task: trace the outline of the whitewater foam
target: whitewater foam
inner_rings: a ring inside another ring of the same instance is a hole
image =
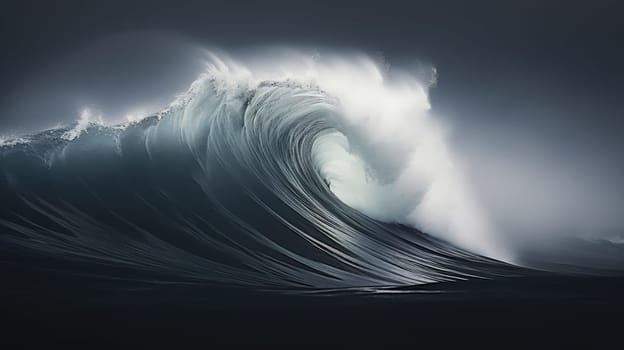
[[[104,125],[103,116],[99,113],[95,113],[89,108],[83,109],[77,122],[73,128],[64,133],[61,137],[66,140],[71,141],[79,137],[84,133],[88,131],[88,128],[99,125]]]

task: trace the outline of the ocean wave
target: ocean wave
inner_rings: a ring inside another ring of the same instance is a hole
[[[521,274],[521,270],[495,259],[508,256],[488,234],[488,223],[469,194],[445,146],[443,133],[428,112],[427,84],[412,77],[392,80],[373,60],[363,57],[299,60],[296,65],[272,61],[272,69],[253,67],[231,60],[214,57],[206,72],[182,95],[161,113],[121,125],[108,126],[88,110],[74,126],[49,130],[22,139],[6,140],[0,144],[0,222],[5,250],[23,250],[70,261],[79,261],[84,266],[106,266],[159,275],[158,279],[267,288],[342,288],[409,285],[474,278],[491,278]]]

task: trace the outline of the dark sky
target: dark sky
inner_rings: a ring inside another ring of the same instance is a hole
[[[51,1],[3,1],[0,13],[0,38],[3,53],[0,57],[0,133],[49,127],[51,123],[76,119],[76,112],[69,95],[112,111],[131,105],[132,99],[149,101],[149,94],[161,99],[186,86],[191,81],[195,62],[177,56],[197,43],[231,49],[277,43],[298,46],[353,48],[382,53],[392,65],[421,59],[438,67],[439,83],[431,92],[432,107],[457,130],[452,145],[461,150],[479,188],[498,189],[480,191],[494,211],[518,199],[529,186],[535,195],[547,193],[547,204],[521,220],[564,220],[581,212],[596,210],[592,219],[620,228],[618,221],[624,212],[624,115],[623,89],[624,71],[624,6],[617,1],[533,1],[305,1],[67,1]],[[561,209],[562,202],[585,202],[576,209]],[[146,35],[136,31],[162,33]]]
[[[624,25],[620,24],[624,13],[616,1],[394,1],[305,1],[96,1],[4,1],[0,13],[0,38],[4,54],[0,58],[1,83],[0,88],[0,107],[6,107],[20,83],[46,71],[46,67],[98,40],[132,31],[156,31],[173,33],[204,44],[230,48],[271,43],[347,47],[382,52],[393,65],[411,58],[435,63],[440,73],[440,84],[432,98],[453,112],[494,115],[500,122],[515,118],[504,111],[513,106],[515,110],[530,109],[529,104],[551,104],[556,113],[579,119],[592,118],[613,133],[613,122],[619,125],[621,80],[624,75]],[[92,70],[103,70],[94,63]]]
[[[532,0],[514,1],[346,1],[171,1],[154,0],[139,1],[3,1],[1,15],[3,53],[2,59],[3,92],[9,89],[35,67],[58,58],[97,39],[113,34],[137,30],[154,30],[178,33],[206,43],[233,46],[278,42],[346,46],[382,51],[391,58],[413,56],[432,61],[449,73],[480,74],[484,66],[495,67],[489,75],[510,73],[542,75],[547,79],[571,85],[582,85],[597,93],[614,92],[621,76],[622,42],[624,31],[621,21],[623,12],[617,1],[536,1]]]

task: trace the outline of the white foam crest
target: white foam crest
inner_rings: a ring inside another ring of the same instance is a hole
[[[87,131],[88,128],[93,125],[104,125],[103,117],[101,113],[97,113],[88,108],[83,109],[77,122],[75,126],[71,129],[64,133],[61,137],[66,140],[74,140]]]
[[[21,144],[25,144],[30,142],[30,139],[29,139],[25,137],[16,137],[0,136],[0,147],[9,147]]]

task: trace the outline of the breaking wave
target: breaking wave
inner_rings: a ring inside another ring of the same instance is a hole
[[[97,271],[89,266],[110,267],[107,273],[114,277],[121,271],[132,271],[135,279],[152,274],[163,280],[269,288],[340,288],[408,285],[474,278],[491,278],[520,274],[519,269],[499,261],[512,259],[492,236],[487,218],[481,213],[445,145],[443,129],[430,113],[426,88],[435,78],[388,71],[366,56],[319,58],[299,56],[253,64],[212,56],[206,72],[194,82],[189,90],[161,112],[126,124],[108,125],[86,110],[76,125],[3,141],[0,150],[0,222],[5,256],[19,251],[80,263],[81,271]]]

